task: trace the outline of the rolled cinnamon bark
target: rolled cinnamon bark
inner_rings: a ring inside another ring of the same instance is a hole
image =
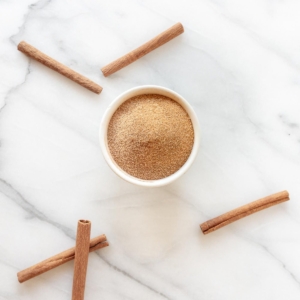
[[[163,45],[184,32],[184,29],[181,23],[178,23],[168,29],[146,43],[109,64],[105,66],[101,69],[105,77],[106,77],[116,72],[130,64],[149,53],[154,50]]]
[[[17,273],[18,281],[21,283],[26,281],[39,275],[44,273],[69,261],[73,260],[75,257],[75,247],[69,249],[47,259],[39,263]],[[90,240],[89,247],[89,252],[92,252],[110,245],[106,240],[106,236],[104,234],[94,238]]]
[[[235,209],[228,212],[217,217],[207,221],[201,224],[200,227],[203,233],[207,234],[227,225],[231,223],[247,216],[259,211],[275,205],[289,200],[289,194],[286,190],[281,192],[277,193],[255,201]]]
[[[18,44],[18,50],[53,70],[61,74],[91,91],[98,94],[102,91],[102,87],[84,76],[78,73],[66,66],[57,61],[40,51],[24,41],[23,41]]]
[[[87,268],[89,252],[89,244],[90,238],[91,222],[87,220],[79,220],[78,222],[76,242],[75,250],[74,269],[73,285],[72,296],[72,300],[84,300],[84,294]]]

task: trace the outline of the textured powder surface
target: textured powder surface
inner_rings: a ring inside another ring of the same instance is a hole
[[[182,167],[190,155],[193,146],[194,138],[194,133],[192,123],[186,111],[175,101],[170,98],[156,94],[144,94],[129,99],[122,104],[115,112],[110,121],[108,129],[108,145],[112,156],[116,163],[127,173],[135,177],[146,180],[152,180],[164,178],[172,174]]]

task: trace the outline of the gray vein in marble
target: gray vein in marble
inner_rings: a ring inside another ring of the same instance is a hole
[[[17,270],[19,269],[15,266],[11,264],[10,264],[6,261],[1,260],[0,262],[1,264],[14,269]]]
[[[13,299],[13,296],[5,293],[4,294],[1,292],[0,291],[0,296],[1,298],[0,299],[6,300],[9,299]]]
[[[19,27],[19,28],[18,32],[10,37],[9,40],[13,43],[11,44],[17,45],[21,36],[22,36],[26,28],[26,24],[27,22],[34,10],[38,10],[43,8],[50,4],[52,0],[40,0],[28,6],[28,12],[24,15],[23,20],[23,21]]]
[[[263,185],[266,189],[268,191],[264,194],[271,194],[272,192],[272,188],[271,190],[270,185],[266,179],[264,179],[263,173],[260,168],[259,165],[255,164],[255,162],[252,157],[247,154],[242,148],[240,148],[240,152],[245,156],[247,162],[251,167],[254,173],[255,172],[258,176],[259,180],[261,181]]]
[[[203,211],[198,207],[193,204],[192,203],[181,196],[177,195],[177,193],[172,190],[170,190],[170,187],[165,187],[167,188],[167,192],[171,195],[176,197],[176,200],[180,201],[187,205],[191,207],[196,211],[202,214],[203,215],[205,215]]]
[[[59,286],[56,284],[52,286],[59,291],[60,291],[68,295],[71,295],[71,291],[69,290],[64,289]]]
[[[19,191],[14,188],[11,184],[6,181],[2,179],[0,179],[0,193],[4,194],[16,204],[29,214],[32,217],[34,217],[44,222],[48,223],[52,225],[63,232],[65,235],[73,239],[75,239],[75,235],[73,231],[63,225],[60,224],[50,219],[40,211],[32,205],[29,201],[25,199]]]
[[[28,12],[24,15],[23,20],[23,22],[19,28],[19,30],[16,34],[12,35],[9,39],[14,45],[17,45],[20,39],[24,33],[28,21],[31,16],[31,14],[38,10],[40,10],[44,8],[53,1],[51,0],[41,0],[28,6]],[[85,59],[81,57],[80,57],[82,61],[84,59],[85,65],[91,70],[92,70],[94,74],[97,69],[99,68],[97,66],[93,66],[87,63]],[[58,47],[62,52],[68,53],[68,56],[72,57],[60,43],[61,41],[57,41]],[[64,19],[64,21],[67,20],[77,17],[85,13],[81,13],[76,15],[69,18]],[[75,65],[78,65],[78,63],[75,59],[71,59],[71,61],[75,62]],[[59,18],[52,18],[57,20]]]
[[[29,60],[28,64],[24,79],[23,81],[17,84],[9,89],[4,97],[4,103],[2,107],[0,109],[0,114],[6,106],[7,105],[7,101],[11,95],[15,92],[24,84],[25,84],[30,73],[30,62]]]
[[[260,137],[262,142],[263,142],[269,147],[279,154],[279,155],[283,155],[285,158],[293,163],[300,164],[300,161],[298,161],[292,157],[290,156],[292,155],[285,155],[287,154],[283,152],[281,148],[280,150],[276,145],[277,144],[273,144],[266,139],[267,138]]]
[[[100,258],[109,266],[116,271],[122,274],[131,279],[137,283],[143,286],[158,295],[161,296],[166,299],[171,299],[164,294],[156,290],[150,286],[142,282],[138,279],[132,276],[132,275],[125,271],[112,264],[106,259],[105,259],[96,252],[96,255]]]
[[[246,235],[241,236],[241,235],[236,232],[235,230],[231,230],[231,232],[241,239],[245,240],[259,247],[263,250],[268,253],[269,256],[273,258],[277,263],[281,265],[286,272],[290,277],[297,285],[297,286],[300,290],[300,282],[296,277],[286,266],[284,262],[277,257],[264,245],[256,241],[249,237],[246,237]]]
[[[286,266],[283,262],[279,259],[271,252],[269,250],[267,247],[259,243],[256,243],[260,246],[275,260],[279,263],[281,264],[281,265],[290,276],[295,282],[298,286],[299,290],[300,288],[300,282],[296,277]]]
[[[143,3],[143,1],[138,1],[139,5],[147,9],[148,10],[149,10],[158,15],[159,15],[165,19],[175,24],[177,21],[178,23],[178,20],[174,20],[169,18],[161,13],[148,6]]]
[[[299,128],[299,124],[298,124],[294,122],[289,121],[285,115],[280,114],[279,117],[283,124],[288,126],[289,128],[294,129]]]
[[[291,156],[285,153],[274,144],[268,141],[267,138],[265,138],[262,136],[257,135],[258,138],[270,148],[277,152],[277,153],[282,155],[291,162],[299,164],[299,163],[300,162],[295,159],[291,158]],[[249,122],[250,123],[257,129],[256,133],[260,132],[261,133],[265,134],[265,133],[262,127],[258,125],[254,122],[251,119],[248,115],[245,108],[244,102],[242,102],[242,110],[245,117]],[[298,124],[294,122],[290,122],[286,120],[284,116],[280,114],[279,117],[283,124],[287,126],[292,129],[298,129],[299,127],[299,125]]]
[[[247,120],[248,120],[250,124],[252,124],[257,131],[256,132],[262,131],[262,128],[258,125],[251,119],[247,113],[245,108],[245,104],[243,100],[241,100],[241,102],[242,110],[243,114]],[[243,99],[243,97],[239,97],[242,99]]]
[[[118,295],[120,299],[129,300],[134,300],[136,299],[126,296],[125,296],[122,294],[117,291],[119,290],[115,290],[112,292],[107,292],[110,293],[112,295]]]

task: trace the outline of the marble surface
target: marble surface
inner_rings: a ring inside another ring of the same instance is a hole
[[[111,246],[90,255],[86,286],[86,299],[188,299],[300,299],[300,120],[300,37],[299,1],[239,0],[113,1],[53,1],[12,0],[0,2],[0,207],[0,299],[71,299],[73,263],[69,263],[20,285],[17,280],[16,272],[74,245],[77,220],[83,217],[92,221],[92,236],[106,233]],[[145,84],[154,84],[173,89],[190,101],[198,116],[202,131],[200,151],[191,169],[180,179],[168,186],[155,189],[137,187],[118,178],[106,164],[100,151],[98,139],[99,123],[106,108],[116,96],[130,88]],[[290,192],[291,201],[258,213],[206,236],[198,229],[201,222],[248,202],[285,189]],[[185,33],[168,44],[108,78],[103,77],[100,68],[179,21],[185,26]],[[28,58],[17,50],[17,43],[24,40],[103,86],[103,93],[96,95]]]

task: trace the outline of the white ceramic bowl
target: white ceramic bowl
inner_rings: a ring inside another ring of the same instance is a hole
[[[142,86],[139,86],[128,90],[117,97],[108,107],[102,119],[100,126],[100,145],[105,159],[114,172],[122,178],[129,182],[140,186],[155,187],[166,185],[177,179],[186,172],[191,165],[195,158],[199,148],[200,132],[198,120],[194,111],[190,105],[182,96],[171,90],[163,87],[152,85],[146,85]],[[110,120],[114,113],[121,104],[130,98],[142,94],[158,94],[169,97],[177,102],[186,110],[190,117],[193,125],[194,133],[194,144],[190,156],[183,166],[177,171],[171,175],[165,178],[157,180],[145,180],[134,177],[128,174],[117,165],[110,153],[107,140],[107,131]]]

